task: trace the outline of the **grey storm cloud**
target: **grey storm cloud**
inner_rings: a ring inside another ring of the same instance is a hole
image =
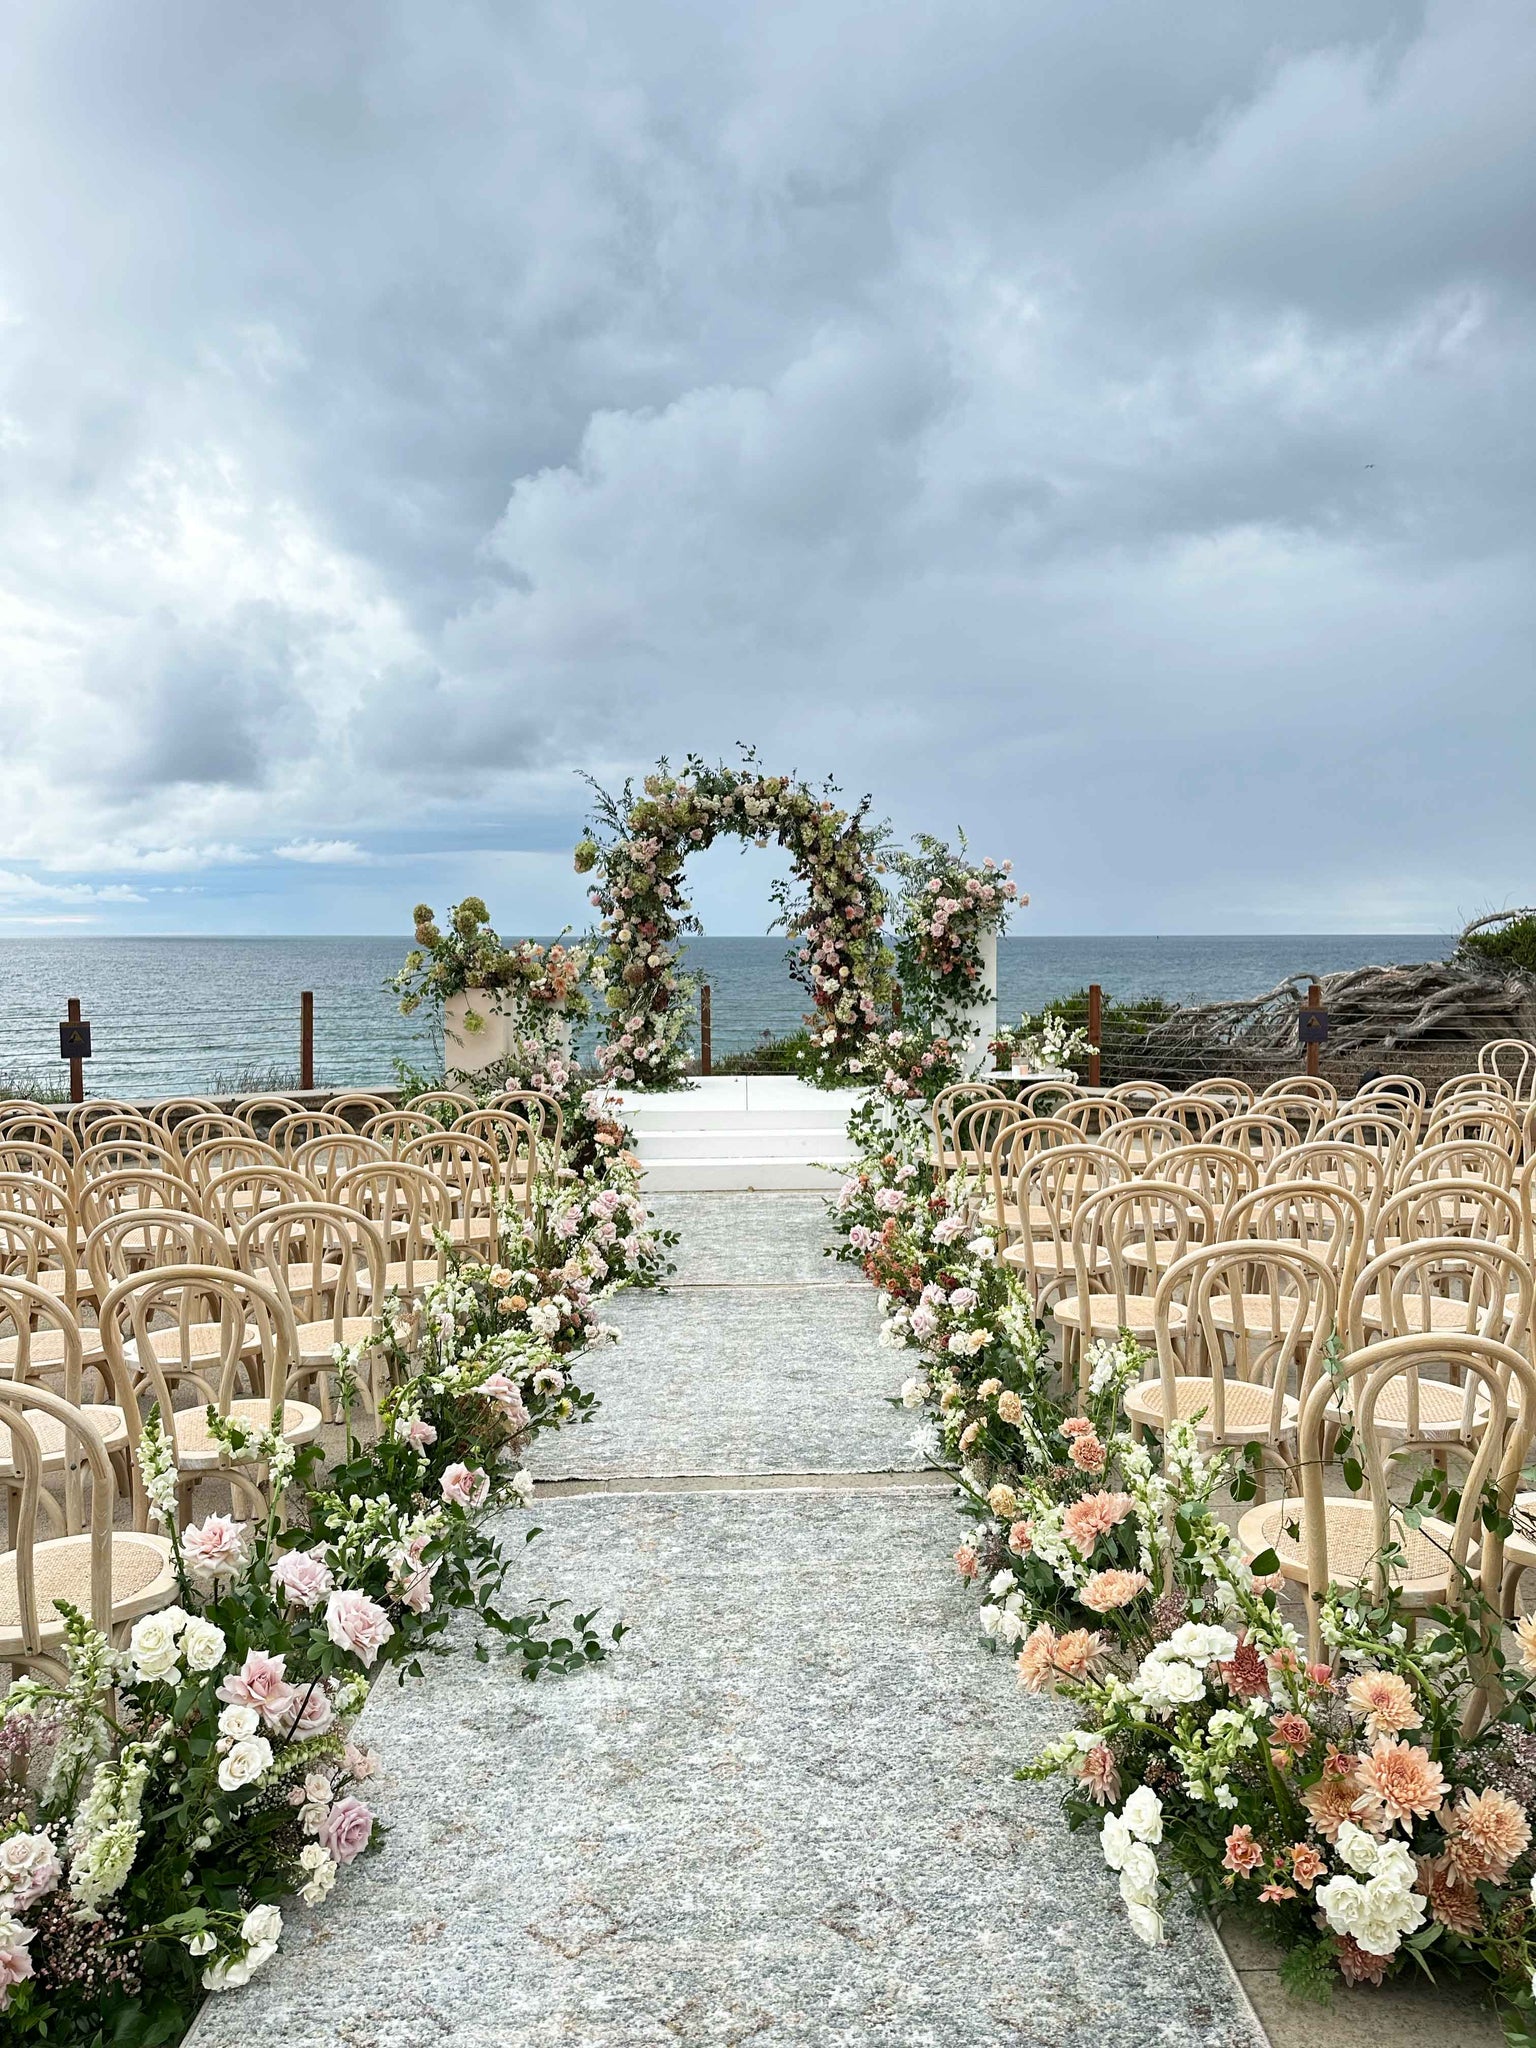
[[[182,0],[15,0],[0,113],[0,671],[16,750],[0,860],[47,865],[82,835],[147,864],[199,843],[370,844],[400,825],[450,841],[524,817],[530,846],[582,809],[574,769],[613,774],[737,740],[874,794],[903,827],[954,825],[1015,860],[1058,929],[1427,924],[1531,884],[1531,625],[1535,20],[1524,0],[1300,0],[1288,7],[953,3],[613,0],[589,7],[282,3],[243,13]]]

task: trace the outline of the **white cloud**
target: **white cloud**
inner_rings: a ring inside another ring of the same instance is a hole
[[[146,898],[126,885],[116,884],[101,886],[44,882],[29,874],[17,871],[0,869],[0,903],[33,903],[85,904],[142,903]]]
[[[273,849],[274,857],[286,861],[312,865],[355,865],[367,863],[370,857],[354,842],[347,840],[319,840],[309,839],[278,846]]]
[[[1502,895],[1529,866],[1531,474],[1518,426],[1536,403],[1526,110],[1536,74],[1536,19],[1516,0],[1296,0],[1283,14],[1200,0],[1183,9],[846,0],[451,11],[424,42],[414,8],[205,22],[162,0],[98,17],[19,0],[0,86],[0,177],[30,200],[0,216],[0,426],[10,487],[0,511],[0,650],[7,771],[0,860],[87,879],[232,870],[197,897],[281,921],[284,900],[335,916],[382,899],[380,844],[444,862],[454,847],[560,840],[584,809],[575,768],[614,779],[669,752],[757,740],[771,759],[869,790],[904,830],[955,824],[1026,871],[1040,925],[1240,927],[1278,905],[1344,903],[1362,922]],[[526,867],[528,927],[582,914],[578,889]]]

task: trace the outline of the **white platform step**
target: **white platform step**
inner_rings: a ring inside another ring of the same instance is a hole
[[[793,1077],[759,1077],[708,1077],[685,1089],[656,1094],[630,1093],[622,1097],[624,1114],[634,1130],[646,1186],[650,1191],[823,1190],[837,1187],[853,1150],[847,1136],[846,1121],[857,1095],[817,1090]]]
[[[822,1169],[802,1160],[738,1158],[729,1160],[669,1159],[646,1161],[644,1171],[644,1188],[647,1193],[679,1192],[798,1191],[834,1192],[844,1177],[843,1171]]]
[[[846,1132],[838,1127],[810,1130],[798,1128],[752,1128],[748,1130],[726,1129],[639,1131],[636,1150],[643,1163],[663,1159],[721,1159],[748,1156],[764,1159],[821,1159],[846,1157],[849,1147]]]

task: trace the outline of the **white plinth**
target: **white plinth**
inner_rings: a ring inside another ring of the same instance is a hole
[[[967,1077],[977,1077],[990,1063],[990,1044],[997,1032],[997,936],[994,930],[982,935],[979,947],[982,963],[981,981],[988,999],[973,1004],[960,1015],[960,1032],[965,1044],[961,1060],[962,1070]]]
[[[484,990],[469,990],[447,997],[444,1009],[445,1062],[449,1072],[475,1074],[505,1057],[507,1050],[508,1021],[497,1006],[497,992]],[[485,1020],[483,1030],[471,1032],[465,1028],[464,1018],[470,1010]]]

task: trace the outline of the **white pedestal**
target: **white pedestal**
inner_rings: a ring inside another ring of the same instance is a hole
[[[497,1006],[498,998],[496,991],[469,990],[447,997],[444,1009],[445,1060],[449,1072],[475,1074],[506,1056],[508,1021]],[[473,1032],[467,1031],[463,1020],[470,1009],[485,1020],[483,1029]]]
[[[980,950],[982,963],[981,982],[987,993],[988,1000],[971,1005],[961,1016],[960,1029],[965,1042],[960,1060],[965,1076],[974,1077],[991,1064],[990,1043],[997,1033],[997,936],[995,931],[989,931],[981,937]]]

